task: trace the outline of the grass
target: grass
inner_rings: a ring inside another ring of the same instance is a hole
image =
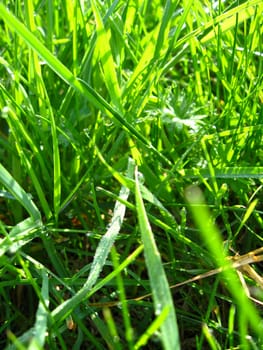
[[[260,257],[252,252],[262,246],[262,145],[263,91],[262,4],[261,0],[207,2],[203,1],[49,1],[17,0],[0,2],[1,49],[0,54],[0,161],[0,347],[4,349],[189,349],[261,349],[263,343],[262,330],[262,287]],[[249,265],[237,267],[239,255],[248,254],[254,275],[245,275]],[[205,278],[195,276],[215,270],[221,272]]]

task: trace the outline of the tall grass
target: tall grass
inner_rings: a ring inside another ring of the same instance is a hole
[[[229,256],[250,253],[253,258],[253,250],[262,246],[262,150],[262,20],[263,6],[261,0],[207,2],[203,1],[57,1],[18,0],[0,2],[1,49],[0,54],[0,161],[0,277],[0,346],[4,349],[181,349],[262,349],[262,283],[242,274],[246,269],[233,267]],[[206,278],[197,278],[185,284],[180,283],[214,269],[222,272]],[[260,275],[260,264],[253,264],[253,271]]]

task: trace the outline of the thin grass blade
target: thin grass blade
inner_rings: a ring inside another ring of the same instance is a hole
[[[49,291],[48,276],[44,269],[43,271],[42,269],[42,276],[43,280],[41,292],[42,297],[43,301],[40,300],[39,303],[36,315],[36,319],[34,327],[34,332],[35,336],[34,337],[31,341],[28,349],[31,350],[35,350],[37,345],[39,348],[44,347],[47,328],[48,313],[47,309],[49,304]],[[42,305],[44,301],[45,305]]]

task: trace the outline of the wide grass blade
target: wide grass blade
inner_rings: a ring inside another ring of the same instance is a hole
[[[142,197],[138,175],[138,171],[136,170],[135,174],[136,190],[135,188],[137,214],[144,247],[144,253],[151,286],[156,316],[158,316],[162,313],[164,309],[169,308],[169,312],[166,319],[163,322],[161,326],[161,339],[166,350],[173,350],[180,349],[179,335],[176,318],[175,310],[169,286],[162,263],[161,259],[147,216]]]
[[[122,110],[120,98],[121,92],[115,68],[114,60],[112,54],[112,50],[110,46],[110,33],[106,29],[104,25],[103,20],[99,11],[95,0],[91,0],[91,4],[95,19],[97,28],[97,37],[96,50],[98,53],[98,58],[101,62],[102,67],[104,76],[104,79],[114,107],[120,111]]]

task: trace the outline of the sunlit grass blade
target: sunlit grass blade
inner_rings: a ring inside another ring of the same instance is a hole
[[[5,349],[6,350],[27,350],[27,349],[19,339],[9,330],[7,332],[7,336],[12,343],[12,345],[8,345]],[[35,350],[39,350],[41,349],[37,349]]]
[[[103,71],[105,83],[107,87],[109,93],[114,107],[119,111],[121,111],[122,107],[120,99],[121,93],[117,76],[115,68],[114,60],[112,55],[112,51],[110,45],[110,33],[106,29],[96,3],[96,0],[92,0],[91,4],[95,18],[97,29],[97,37],[96,50],[98,53],[98,59],[100,59]]]
[[[258,200],[253,200],[249,205],[242,219],[238,228],[235,233],[235,237],[236,236],[240,233],[241,229],[242,229],[249,218],[255,210],[255,208],[258,202]]]
[[[258,11],[257,5],[261,5],[261,0],[249,0],[239,5],[231,8],[231,9],[223,13],[208,21],[198,28],[177,41],[175,45],[176,47],[180,47],[192,37],[197,37],[201,36],[201,42],[205,43],[214,38],[216,38],[216,31],[214,30],[215,26],[224,21],[230,18],[230,22],[225,22],[227,23],[226,28],[229,29],[235,26],[236,22],[236,18],[235,18],[238,13],[242,12],[243,16],[242,17],[243,20],[250,17]]]
[[[161,23],[160,26],[155,48],[154,55],[155,59],[160,59],[166,52],[169,45],[169,36],[171,21],[171,19],[174,14],[175,9],[178,4],[179,1],[173,2],[169,0],[166,2]]]
[[[137,169],[135,175],[136,188],[135,190],[136,200],[136,206],[138,219],[143,243],[147,269],[150,281],[154,304],[155,312],[157,316],[166,308],[169,307],[169,312],[167,317],[161,326],[161,339],[166,350],[171,349],[171,350],[180,349],[180,344],[175,311],[171,294],[161,259],[147,216],[144,205],[140,188]]]
[[[221,348],[219,344],[214,336],[212,331],[211,331],[207,325],[208,324],[204,324],[202,328],[204,335],[209,345],[211,350],[220,350]]]

